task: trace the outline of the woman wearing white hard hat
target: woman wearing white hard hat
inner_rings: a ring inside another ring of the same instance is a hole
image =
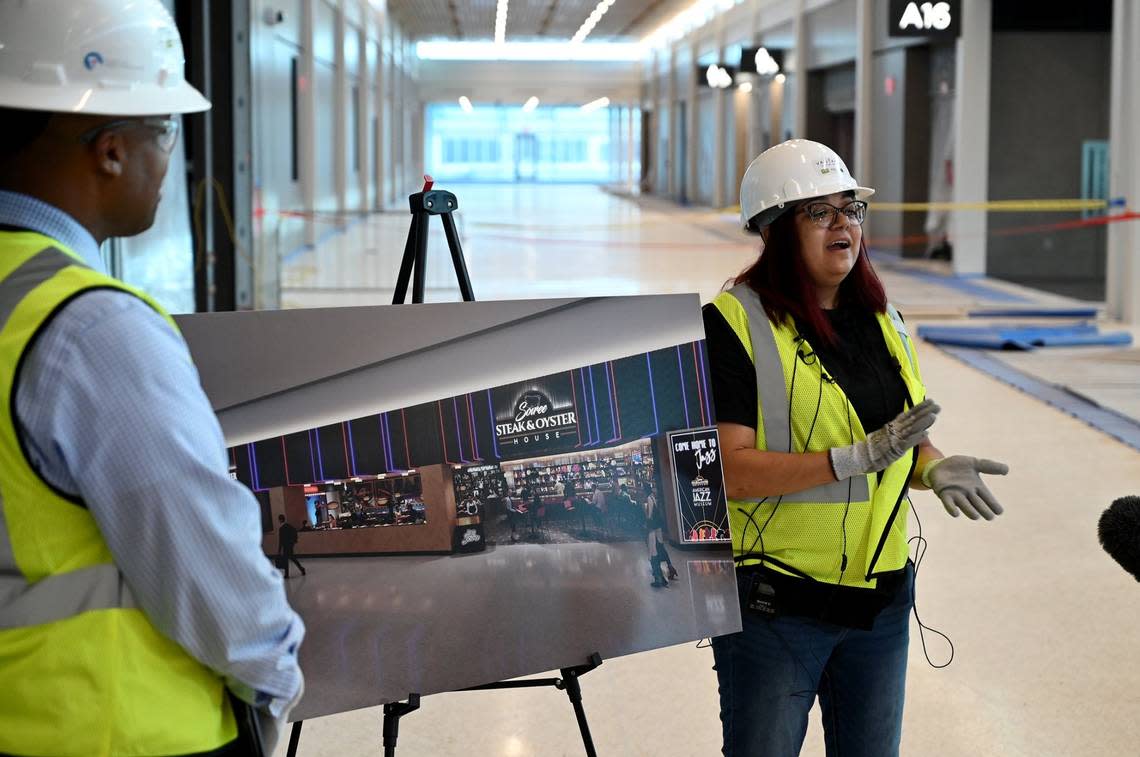
[[[1002,511],[978,474],[1007,472],[1005,465],[963,456],[943,457],[926,436],[940,408],[926,397],[913,342],[869,261],[861,228],[873,190],[858,185],[839,156],[824,144],[794,139],[765,151],[748,167],[740,190],[744,229],[763,237],[762,255],[704,310],[743,620],[743,632],[712,640],[720,692],[725,755],[797,756],[813,702],[820,699],[828,755],[883,757],[899,753],[908,642],[908,616],[914,600],[914,568],[907,555],[908,488],[933,488],[952,515],[991,519]]]
[[[297,653],[305,628],[286,600],[281,577],[262,553],[259,505],[247,488],[230,479],[223,437],[178,330],[155,300],[106,274],[98,248],[109,237],[136,235],[152,224],[182,114],[206,110],[211,104],[186,81],[179,31],[160,0],[4,0],[0,8],[0,351],[0,631],[0,755],[180,755],[246,757],[271,753],[277,730],[303,689]]]

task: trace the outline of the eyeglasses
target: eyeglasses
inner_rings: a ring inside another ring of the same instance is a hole
[[[98,126],[80,135],[79,141],[84,144],[88,144],[95,140],[101,133],[109,130],[130,127],[143,127],[153,130],[157,135],[157,143],[162,152],[169,153],[173,150],[178,138],[180,129],[180,122],[176,119],[169,118],[147,117],[116,120]]]
[[[868,207],[867,203],[862,201],[854,201],[841,208],[824,202],[813,202],[806,205],[804,209],[804,213],[814,225],[823,228],[830,228],[835,222],[839,213],[843,214],[850,223],[861,227],[865,219]]]

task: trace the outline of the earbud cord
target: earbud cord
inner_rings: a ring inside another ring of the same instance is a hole
[[[918,525],[919,535],[908,540],[908,548],[913,541],[915,545],[915,558],[914,579],[911,589],[912,610],[920,632],[920,638],[925,656],[929,665],[937,670],[948,667],[953,662],[955,651],[954,644],[948,635],[923,623],[919,615],[916,598],[917,579],[920,566],[929,544],[928,540],[923,537],[921,520],[916,511],[912,506],[911,511]],[[945,639],[950,647],[950,656],[944,664],[936,664],[932,661],[928,651],[925,634],[927,630]]]

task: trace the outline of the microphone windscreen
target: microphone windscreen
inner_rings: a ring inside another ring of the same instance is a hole
[[[1098,537],[1101,545],[1110,556],[1136,579],[1140,582],[1140,496],[1127,496],[1116,500],[1102,513],[1098,525]]]

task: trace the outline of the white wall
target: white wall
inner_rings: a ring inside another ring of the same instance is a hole
[[[419,146],[422,129],[422,101],[418,91],[416,61],[405,36],[388,15],[384,4],[365,0],[254,0],[251,4],[250,52],[253,75],[254,267],[256,308],[276,307],[279,303],[279,269],[282,258],[299,253],[327,232],[350,221],[353,215],[385,207],[419,188]]]

